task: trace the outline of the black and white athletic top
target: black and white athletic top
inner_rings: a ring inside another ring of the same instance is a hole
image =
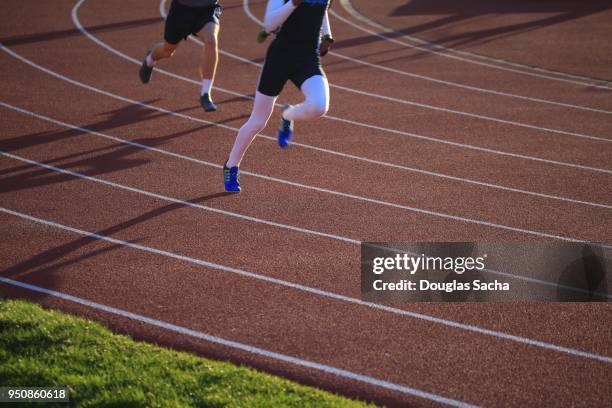
[[[316,50],[319,44],[321,28],[326,11],[330,2],[329,0],[304,0],[292,13],[282,25],[276,36],[276,41],[284,45],[288,45],[299,49]],[[286,3],[292,0],[285,0]]]

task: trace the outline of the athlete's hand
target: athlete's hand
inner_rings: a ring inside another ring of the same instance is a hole
[[[296,7],[300,5],[303,1],[304,0],[292,0],[293,5]]]
[[[321,41],[321,43],[319,49],[319,55],[323,57],[324,56],[328,53],[334,41],[331,37],[326,35],[326,37],[325,35]]]
[[[259,32],[257,36],[257,42],[259,43],[263,43],[269,35],[270,34],[263,30]]]

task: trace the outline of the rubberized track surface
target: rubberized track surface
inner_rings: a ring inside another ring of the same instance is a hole
[[[612,397],[612,308],[607,304],[425,304],[379,306],[359,301],[359,241],[558,240],[612,241],[612,92],[601,79],[609,75],[609,53],[595,60],[590,50],[606,47],[605,30],[596,22],[612,18],[609,7],[531,25],[538,28],[518,31],[514,49],[505,49],[513,41],[512,31],[465,48],[496,60],[427,48],[463,58],[450,58],[409,46],[419,44],[401,33],[381,31],[375,24],[396,25],[389,13],[406,2],[353,2],[365,22],[337,3],[331,25],[339,42],[325,62],[332,86],[332,107],[327,119],[297,125],[296,146],[281,152],[271,137],[279,112],[244,160],[243,194],[232,196],[222,193],[220,168],[247,113],[265,48],[253,42],[264,2],[224,1],[220,65],[215,94],[221,111],[205,115],[197,105],[196,66],[200,46],[185,42],[171,61],[162,63],[150,86],[139,85],[137,61],[162,32],[159,4],[151,1],[53,1],[4,1],[0,29],[2,76],[0,161],[1,295],[27,298],[93,318],[142,339],[250,365],[300,381],[383,404],[410,406],[462,405],[571,406],[607,406]],[[558,39],[577,27],[593,33],[574,47],[570,58],[547,41],[543,52],[540,32]],[[410,25],[432,24],[426,12],[405,17]],[[468,19],[467,31],[492,23],[484,15]],[[426,39],[448,46],[465,45],[434,34]],[[298,92],[288,87],[280,102],[300,100]],[[538,12],[522,9],[520,19],[538,21]],[[462,29],[453,19],[452,32]],[[546,52],[558,59],[541,59]]]

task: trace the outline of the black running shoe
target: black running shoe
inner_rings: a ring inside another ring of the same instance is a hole
[[[212,112],[217,110],[217,106],[213,103],[209,94],[205,94],[200,97],[200,103],[203,109],[207,112]]]
[[[139,75],[140,79],[143,84],[147,84],[150,80],[153,71],[153,67],[149,67],[147,63],[147,58],[151,53],[150,49],[146,54],[141,66],[139,73]]]

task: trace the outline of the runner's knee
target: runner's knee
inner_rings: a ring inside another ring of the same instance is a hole
[[[215,33],[207,32],[206,30],[202,30],[199,35],[206,46],[210,46],[215,47],[217,46],[217,37],[213,34]]]
[[[328,104],[326,101],[320,100],[316,100],[318,101],[308,101],[306,102],[308,109],[308,115],[314,118],[317,118],[322,116],[326,114],[328,110]]]
[[[250,118],[244,126],[249,132],[249,133],[256,134],[264,130],[267,124],[267,120],[259,118]]]

